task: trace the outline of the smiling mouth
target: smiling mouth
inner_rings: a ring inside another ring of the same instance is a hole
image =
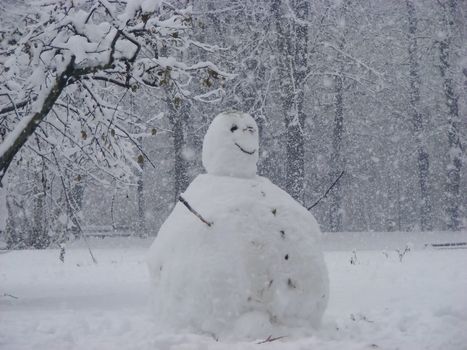
[[[243,152],[249,155],[253,155],[256,151],[257,150],[249,151],[248,151],[243,148],[237,143],[234,144]]]

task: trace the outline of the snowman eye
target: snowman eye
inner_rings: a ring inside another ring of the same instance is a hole
[[[233,124],[230,130],[232,133],[238,129],[238,126],[234,124],[234,126]]]

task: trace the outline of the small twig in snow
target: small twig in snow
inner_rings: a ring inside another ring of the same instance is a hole
[[[8,297],[14,298],[15,299],[19,299],[19,297],[13,295],[8,293],[4,293],[3,296]]]
[[[287,336],[272,337],[272,335],[269,335],[266,339],[259,342],[256,344],[262,344],[275,341],[285,338]]]
[[[64,263],[65,255],[65,244],[63,243],[60,244],[60,249],[59,260],[63,263]]]
[[[396,249],[396,251],[398,254],[400,262],[402,262],[403,259],[405,255],[409,252],[410,252],[411,249],[410,249],[409,245],[406,245],[405,249],[402,251],[398,249]]]
[[[358,313],[355,316],[352,312],[350,315],[350,319],[353,321],[364,321],[370,323],[374,323],[374,321],[368,319],[365,315]]]
[[[358,262],[356,251],[357,250],[353,250],[352,252],[353,254],[351,258],[350,257],[350,262],[352,265],[356,265]]]

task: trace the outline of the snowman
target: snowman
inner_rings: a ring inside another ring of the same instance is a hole
[[[257,124],[250,115],[235,111],[220,113],[212,122],[204,138],[202,160],[207,173],[198,176],[189,186],[161,228],[149,251],[148,264],[152,282],[156,317],[162,326],[175,330],[210,334],[218,338],[257,338],[274,335],[290,335],[296,332],[310,332],[319,325],[328,301],[329,287],[327,271],[320,245],[320,229],[314,217],[289,195],[266,179],[256,174],[259,149]]]

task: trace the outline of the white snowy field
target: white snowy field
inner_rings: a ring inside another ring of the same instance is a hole
[[[461,234],[440,233],[427,235],[421,234],[327,234],[324,244],[331,285],[330,301],[322,328],[312,337],[296,339],[284,334],[271,334],[282,339],[260,344],[253,342],[229,343],[215,340],[209,336],[186,334],[159,334],[154,324],[148,301],[149,289],[148,276],[144,259],[151,240],[106,239],[90,242],[99,264],[92,262],[86,249],[78,243],[67,250],[64,263],[59,262],[59,250],[29,251],[16,251],[0,254],[0,349],[152,349],[346,349],[467,349],[467,249],[434,249],[426,247],[424,243],[467,242],[466,232]],[[396,249],[403,251],[409,241],[412,249],[400,259]]]

